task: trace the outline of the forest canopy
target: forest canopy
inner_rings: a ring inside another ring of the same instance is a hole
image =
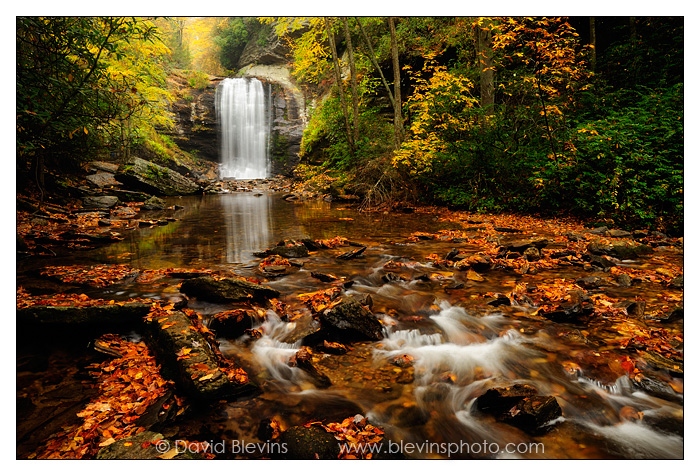
[[[127,157],[140,147],[163,147],[163,133],[173,126],[169,107],[174,97],[166,79],[176,71],[187,71],[193,83],[208,74],[230,76],[242,68],[243,49],[252,44],[262,48],[277,37],[289,50],[287,65],[296,81],[310,96],[319,97],[301,143],[299,175],[328,173],[365,200],[365,205],[420,201],[469,210],[563,213],[635,226],[649,226],[680,231],[683,212],[683,17],[176,17],[164,18],[96,17],[17,17],[17,94],[16,127],[18,172],[40,175],[47,165],[70,167],[95,157]]]

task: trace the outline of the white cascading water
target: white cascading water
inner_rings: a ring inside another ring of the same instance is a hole
[[[251,179],[262,179],[267,177],[268,171],[268,155],[269,119],[266,114],[265,95],[262,82],[253,78],[226,78],[220,84],[216,91],[216,109],[221,131],[221,161],[220,178]]]

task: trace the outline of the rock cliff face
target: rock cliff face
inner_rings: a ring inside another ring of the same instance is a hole
[[[194,89],[188,87],[186,79],[180,76],[174,76],[169,79],[181,92],[180,97],[171,105],[171,109],[174,114],[175,132],[171,135],[173,139],[182,150],[192,153],[198,158],[218,163],[219,157],[219,150],[217,138],[218,128],[215,106],[215,91],[218,84],[223,78],[211,76],[208,86],[203,89]]]

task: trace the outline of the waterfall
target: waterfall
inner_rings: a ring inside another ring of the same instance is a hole
[[[269,119],[265,106],[265,95],[262,82],[256,79],[226,78],[221,82],[216,91],[216,110],[221,132],[221,159],[220,178],[251,179],[266,178],[268,173]]]

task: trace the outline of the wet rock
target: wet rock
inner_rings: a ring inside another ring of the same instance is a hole
[[[684,368],[683,362],[671,359],[663,356],[656,352],[650,351],[639,351],[639,356],[651,366],[657,369],[668,371],[671,375],[681,377],[683,376]]]
[[[664,322],[673,322],[684,319],[684,311],[683,307],[677,307],[673,310],[666,316],[661,319]]]
[[[589,276],[576,279],[575,284],[576,284],[584,289],[596,289],[605,284],[605,280],[598,276]]]
[[[273,458],[278,459],[298,459],[309,460],[320,459],[325,460],[329,459],[336,460],[339,454],[339,449],[338,442],[333,435],[319,426],[312,425],[308,427],[302,426],[295,426],[288,429],[281,434],[277,442],[280,444],[280,449],[286,450],[269,455]]]
[[[538,391],[535,387],[525,384],[516,384],[512,386],[491,388],[476,399],[475,403],[476,409],[482,412],[494,414],[501,414],[514,406],[519,401],[526,397],[537,395]]]
[[[531,434],[538,434],[544,432],[548,429],[546,425],[562,415],[562,411],[555,397],[551,396],[530,396],[521,400],[513,407],[500,416],[502,422],[515,426]]]
[[[529,262],[538,261],[541,257],[539,249],[533,246],[531,246],[526,249],[523,253],[523,257],[525,257]]]
[[[226,278],[217,280],[209,276],[201,277],[183,280],[180,291],[189,296],[211,302],[237,302],[249,300],[261,302],[271,298],[275,298],[279,296],[280,292],[269,287],[252,283],[241,279],[231,278]]]
[[[570,256],[575,256],[577,255],[576,251],[566,249],[568,250],[557,251],[550,254],[550,257],[554,259],[558,259],[563,258]]]
[[[108,209],[114,207],[119,202],[119,198],[115,196],[91,196],[83,198],[83,207],[89,209]]]
[[[537,313],[547,319],[557,322],[572,322],[580,320],[589,316],[593,313],[594,309],[593,305],[589,303],[574,303],[576,304],[560,305],[549,311],[541,310]]]
[[[593,254],[588,253],[584,255],[584,259],[590,262],[592,266],[599,268],[607,272],[613,267],[617,266],[617,263],[605,256]]]
[[[632,280],[630,276],[626,273],[621,273],[623,274],[618,275],[616,279],[617,284],[622,287],[630,287],[632,284]]]
[[[310,378],[315,386],[319,388],[326,388],[330,387],[332,383],[329,377],[315,367],[312,361],[312,353],[308,347],[303,347],[290,359],[289,366],[293,367],[297,367],[303,370]]]
[[[200,192],[200,186],[188,178],[175,171],[170,169],[139,158],[135,158],[129,162],[119,167],[118,171],[115,175],[116,179],[131,188],[151,194],[171,196],[184,195],[188,195]]]
[[[683,401],[683,395],[676,392],[671,388],[671,386],[649,374],[640,374],[634,377],[636,378],[630,380],[634,388],[642,391],[652,396],[679,403]]]
[[[646,302],[644,301],[623,301],[619,306],[624,308],[628,316],[636,318],[640,318],[644,317]]]
[[[330,273],[311,272],[311,276],[314,278],[326,283],[331,282],[342,279],[343,278],[341,278]]]
[[[290,242],[283,242],[269,250],[269,255],[278,255],[284,258],[301,258],[305,257],[309,255],[309,251],[307,247],[302,243]]]
[[[493,265],[491,258],[487,256],[479,254],[475,254],[473,255],[456,255],[454,259],[460,259],[454,265],[454,267],[460,270],[465,270],[470,268],[479,273],[489,271]]]
[[[392,272],[388,272],[381,277],[381,278],[383,282],[388,283],[398,281],[405,281],[405,278]]]
[[[542,238],[535,238],[531,239],[519,240],[506,243],[502,243],[503,248],[504,248],[508,251],[523,253],[529,248],[533,247],[539,250],[543,249],[549,244],[549,240]]]
[[[360,257],[363,254],[367,247],[361,247],[341,254],[336,257],[339,259],[348,260]]]
[[[588,243],[587,250],[594,255],[607,255],[621,259],[634,259],[640,256],[651,254],[653,250],[650,246],[642,244],[629,240],[595,240]]]
[[[154,349],[157,358],[162,365],[164,377],[175,380],[177,388],[195,399],[209,401],[239,397],[254,392],[256,387],[249,382],[245,373],[233,374],[227,369],[223,369],[209,342],[201,333],[194,328],[192,320],[182,312],[178,311],[169,315],[164,319],[154,319],[147,323],[147,333],[149,346]]]
[[[679,276],[674,277],[670,282],[668,286],[671,288],[679,289],[683,289],[684,285],[684,280],[683,275],[679,275]]]
[[[538,395],[537,389],[527,384],[516,384],[508,387],[499,387],[490,389],[476,399],[475,406],[478,411],[494,415],[497,420],[517,427],[531,434],[539,434],[548,430],[547,424],[562,415],[561,409],[555,397]]]
[[[229,311],[225,311],[214,315],[207,326],[219,337],[234,338],[240,337],[248,329],[252,328],[258,317],[255,311],[248,309],[237,309]]]
[[[510,298],[504,295],[500,294],[498,294],[495,299],[492,300],[486,303],[488,305],[496,307],[503,305],[506,306],[510,306],[511,302]]]
[[[343,344],[335,342],[330,342],[324,339],[323,343],[317,346],[317,350],[329,354],[337,355],[341,355],[345,354],[351,350],[351,348]]]
[[[383,339],[382,326],[376,317],[351,296],[344,296],[340,303],[329,309],[326,309],[320,316],[322,330],[337,335],[344,341],[351,340],[372,340],[374,341]]]
[[[495,232],[506,233],[522,233],[522,230],[514,228],[506,227],[494,227]]]
[[[155,196],[153,196],[144,202],[144,204],[139,207],[143,210],[162,210],[166,208],[166,204],[164,200]]]

